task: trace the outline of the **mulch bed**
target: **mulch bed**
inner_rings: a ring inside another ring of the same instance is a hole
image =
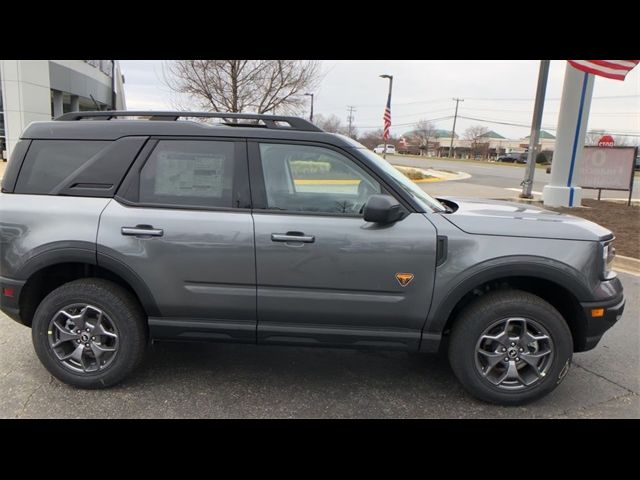
[[[617,254],[630,257],[640,258],[640,206],[635,205],[627,206],[626,203],[621,203],[606,201],[601,201],[590,199],[582,199],[582,206],[587,208],[543,207],[548,209],[576,216],[595,222],[612,231],[616,237],[615,246]]]

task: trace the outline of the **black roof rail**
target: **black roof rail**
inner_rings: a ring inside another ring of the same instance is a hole
[[[240,119],[247,120],[255,120],[257,123],[238,123],[226,121],[222,123],[227,126],[246,127],[259,127],[273,129],[286,129],[304,131],[322,132],[324,131],[307,120],[298,117],[242,113],[204,112],[164,111],[144,111],[108,110],[106,111],[83,111],[66,113],[56,118],[55,121],[75,121],[85,119],[109,120],[119,117],[126,117],[139,116],[148,117],[148,120],[154,120],[175,121],[182,117],[219,118],[226,120]],[[283,123],[289,126],[281,125]]]

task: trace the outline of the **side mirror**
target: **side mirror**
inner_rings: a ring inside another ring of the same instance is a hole
[[[402,219],[405,213],[403,207],[398,203],[396,199],[388,195],[371,195],[364,206],[364,221],[369,222],[383,224],[387,224],[395,222]]]

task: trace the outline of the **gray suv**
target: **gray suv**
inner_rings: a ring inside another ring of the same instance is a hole
[[[24,132],[9,161],[0,196],[0,307],[9,317],[31,328],[35,352],[50,373],[64,382],[82,388],[104,388],[119,382],[138,365],[150,340],[212,341],[403,350],[409,352],[446,353],[461,384],[478,399],[503,404],[523,404],[551,392],[567,374],[573,353],[592,349],[624,312],[623,288],[610,266],[614,253],[612,232],[591,222],[522,204],[451,198],[433,198],[384,160],[348,137],[327,133],[301,118],[242,114],[113,111],[68,113],[52,121],[31,123]]]

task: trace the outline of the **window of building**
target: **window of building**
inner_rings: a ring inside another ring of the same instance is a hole
[[[232,207],[235,146],[233,142],[219,141],[200,141],[164,140],[159,142],[142,169],[140,174],[139,199],[141,203],[210,207]]]
[[[360,214],[364,205],[370,196],[382,192],[381,185],[353,161],[335,151],[321,147],[305,145],[261,144],[260,150],[267,200],[267,208],[296,212],[310,212],[336,214]]]

